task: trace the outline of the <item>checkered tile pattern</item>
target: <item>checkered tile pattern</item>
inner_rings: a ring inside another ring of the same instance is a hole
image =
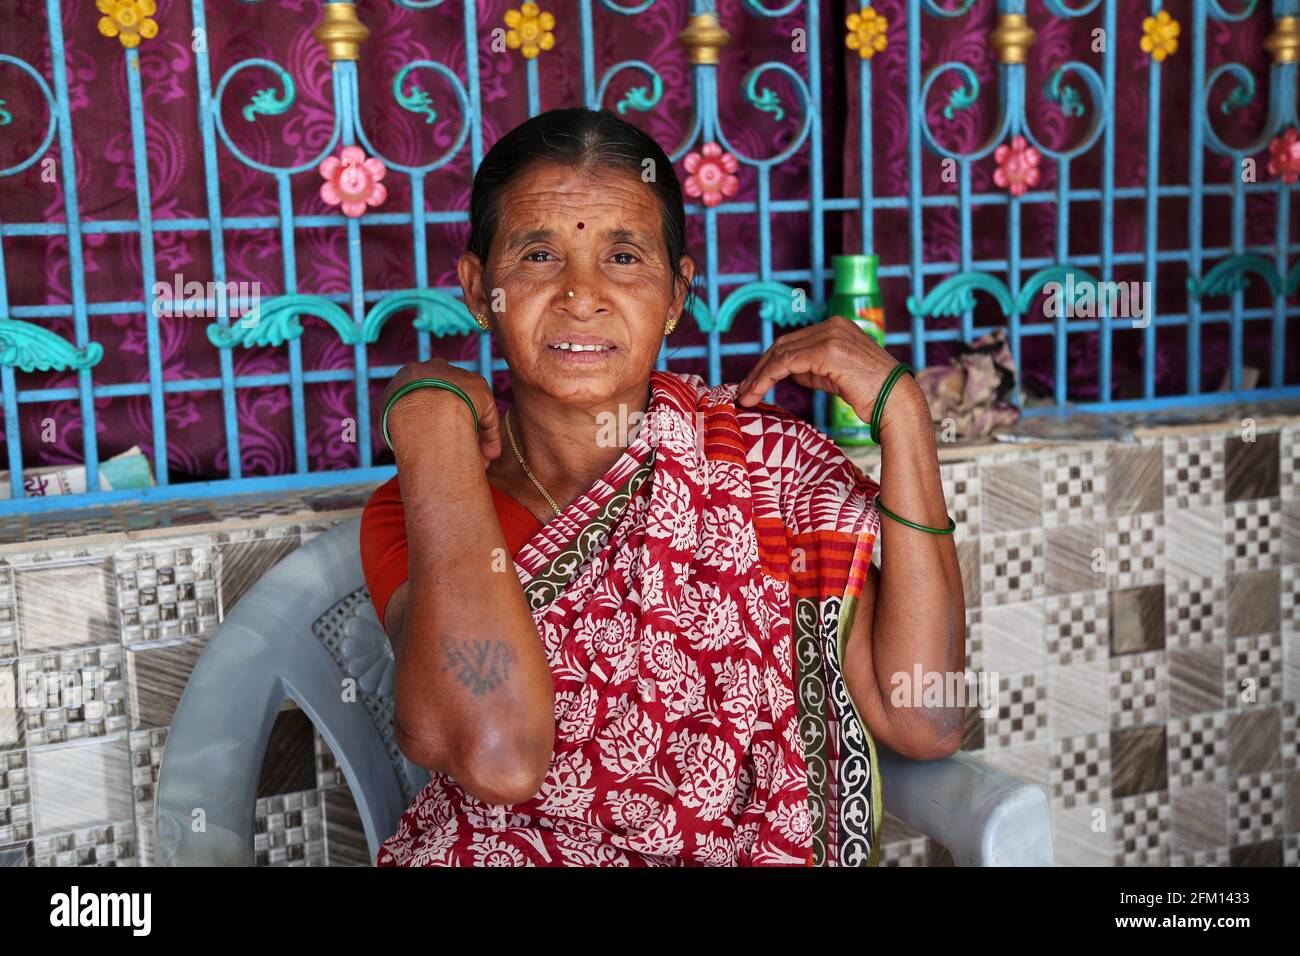
[[[1031,672],[1011,675],[999,675],[998,687],[997,716],[985,717],[985,746],[990,749],[1010,748],[1032,742],[1046,734],[1047,724],[1046,685],[1045,674]]]
[[[886,867],[923,867],[927,865],[928,855],[928,839],[922,836],[915,838],[890,842],[882,842],[879,865]]]
[[[323,790],[345,786],[346,782],[343,772],[336,759],[318,729],[314,729],[314,747],[317,777],[317,786]]]
[[[1288,867],[1295,867],[1300,866],[1300,834],[1292,834],[1283,840],[1283,866]]]
[[[157,783],[160,771],[163,750],[168,734],[168,729],[143,729],[129,734],[132,789],[137,831],[139,837],[141,865],[149,866],[154,864],[154,816]]]
[[[1265,634],[1230,639],[1225,662],[1225,703],[1231,708],[1245,708],[1263,705],[1275,705],[1281,702],[1283,663],[1280,636],[1276,634]]]
[[[1168,687],[1167,661],[1165,651],[1161,650],[1140,654],[1130,654],[1110,658],[1108,685],[1112,729],[1121,729],[1165,720],[1167,715]]]
[[[1112,591],[1148,584],[1163,583],[1164,515],[1159,512],[1149,512],[1115,518],[1108,522],[1105,539],[1107,560],[1107,584]]]
[[[113,564],[117,582],[118,608],[123,644],[198,636],[214,630],[219,622],[212,545],[201,540],[190,544],[180,543],[170,547],[151,549],[125,549],[115,555]]]
[[[1300,705],[1292,701],[1287,701],[1282,705],[1281,712],[1282,735],[1281,740],[1281,750],[1282,766],[1287,769],[1294,770],[1300,770]]]
[[[1061,527],[1074,524],[1099,522],[1105,519],[1106,484],[1105,453],[1089,449],[1045,456],[1043,463],[1043,512],[1044,526],[1048,528]]]
[[[1044,561],[1044,541],[1042,528],[1035,528],[1024,531],[982,536],[981,571],[983,605],[1004,604],[1027,601],[1043,596],[1045,590],[1043,573]]]
[[[1281,429],[1280,443],[1280,495],[1283,500],[1291,501],[1300,500],[1300,424]]]
[[[26,752],[22,750],[0,752],[0,846],[30,839],[32,835],[32,818],[31,791]]]
[[[981,529],[980,497],[977,465],[969,462],[955,462],[941,465],[940,473],[943,490],[950,514],[956,523],[955,534],[959,540],[967,540],[979,534]]]
[[[1230,865],[1230,852],[1228,848],[1214,848],[1216,849],[1171,854],[1170,865],[1176,867],[1226,867]]]
[[[1052,742],[1049,776],[1052,799],[1065,809],[1072,809],[1079,806],[1087,808],[1102,806],[1110,801],[1111,766],[1108,734],[1089,734],[1079,736],[1058,738]]]
[[[34,843],[34,862],[36,866],[72,867],[77,866],[135,866],[135,828],[129,820],[114,823],[83,829],[47,837],[38,837]]]
[[[1066,665],[1102,659],[1108,655],[1109,593],[1103,590],[1096,590],[1049,596],[1045,602],[1045,639],[1049,663]]]
[[[16,614],[15,593],[12,568],[4,563],[0,563],[0,659],[15,657],[19,654],[16,629]]]
[[[1281,545],[1281,512],[1278,498],[1239,501],[1226,505],[1225,538],[1225,559],[1228,573],[1232,574],[1274,568],[1280,559]]]
[[[1115,800],[1112,817],[1116,829],[1115,866],[1163,866],[1169,863],[1170,837],[1170,809],[1167,791],[1150,791]]]
[[[1227,783],[1228,775],[1227,750],[1227,714],[1223,712],[1194,715],[1169,721],[1167,728],[1168,781],[1170,789],[1188,788],[1208,784],[1221,786]]]
[[[323,816],[319,794],[314,790],[259,799],[256,804],[254,838],[255,864],[261,866],[321,866],[324,862],[324,839]]]
[[[1284,783],[1280,774],[1271,772],[1240,776],[1231,782],[1229,802],[1229,833],[1234,846],[1243,846],[1279,838],[1284,829]]]
[[[1223,583],[1207,578],[1170,578],[1166,580],[1165,596],[1166,600],[1166,647],[1190,648],[1207,646],[1225,639],[1226,631],[1225,615],[1226,591]]]
[[[1283,633],[1289,635],[1300,634],[1300,565],[1284,565],[1281,570],[1281,625]]]
[[[122,675],[122,649],[116,645],[25,657],[19,660],[19,701],[23,714],[27,746],[34,746],[102,736],[125,729],[127,723]]]
[[[967,667],[977,673],[983,669],[984,663],[984,649],[982,616],[981,607],[968,605],[966,609],[966,649]]]
[[[1224,500],[1224,461],[1221,437],[1216,436],[1173,437],[1165,439],[1164,456],[1165,509],[1171,511],[1195,507],[1204,507],[1222,504]]]

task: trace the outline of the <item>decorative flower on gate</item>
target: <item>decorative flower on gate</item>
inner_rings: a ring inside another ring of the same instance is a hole
[[[1149,53],[1156,62],[1161,62],[1168,56],[1176,52],[1178,46],[1177,38],[1180,34],[1180,25],[1167,11],[1161,10],[1157,15],[1144,18],[1142,25],[1144,34],[1140,41],[1140,46],[1143,51]]]
[[[865,6],[857,13],[849,14],[846,20],[846,25],[850,31],[846,37],[846,47],[857,50],[862,59],[869,59],[877,52],[882,52],[886,49],[888,21],[870,6]]]
[[[1030,188],[1037,186],[1040,178],[1039,165],[1041,161],[1041,155],[1038,150],[1029,145],[1024,136],[1015,136],[1009,145],[1005,144],[998,147],[993,156],[998,165],[993,178],[998,187],[1008,188],[1013,196],[1021,196]]]
[[[685,168],[690,175],[686,179],[684,187],[686,194],[694,198],[701,198],[704,205],[710,207],[720,204],[724,197],[730,197],[738,191],[739,182],[734,173],[740,165],[734,156],[724,150],[715,142],[709,142],[702,147],[702,151],[688,153],[684,160]]]
[[[1267,168],[1271,175],[1279,176],[1286,185],[1294,184],[1300,180],[1300,134],[1295,127],[1290,127],[1270,141],[1269,146],[1270,157]]]
[[[506,45],[511,49],[521,49],[526,60],[536,58],[542,50],[550,50],[554,45],[554,36],[550,31],[555,27],[555,19],[551,13],[541,11],[538,4],[529,0],[518,10],[510,10],[505,13],[504,20],[509,29],[506,35]]]
[[[157,10],[155,0],[97,0],[96,7],[104,15],[98,22],[98,32],[107,37],[117,37],[124,48],[136,48],[142,39],[152,38],[158,34],[158,25],[151,17]]]
[[[325,180],[319,191],[323,201],[330,205],[341,205],[343,214],[349,217],[360,217],[368,206],[379,206],[387,199],[386,187],[380,182],[386,174],[386,167],[380,159],[366,156],[363,150],[354,145],[343,148],[339,157],[331,156],[322,161],[318,170]]]

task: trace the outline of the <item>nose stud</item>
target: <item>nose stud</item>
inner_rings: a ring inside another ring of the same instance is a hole
[[[568,297],[572,298],[573,297],[575,293],[571,290],[570,289],[567,293]]]

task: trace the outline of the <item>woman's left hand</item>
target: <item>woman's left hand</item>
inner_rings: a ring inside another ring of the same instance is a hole
[[[838,396],[851,406],[861,420],[870,421],[877,394],[891,370],[899,363],[852,321],[841,316],[830,316],[822,322],[792,331],[777,338],[738,387],[736,405],[748,405],[758,402],[775,383],[788,377],[800,385],[825,391]],[[908,403],[896,401],[898,395],[915,389],[918,395],[922,394],[908,375],[904,374],[896,383],[887,400],[886,412],[901,411]]]

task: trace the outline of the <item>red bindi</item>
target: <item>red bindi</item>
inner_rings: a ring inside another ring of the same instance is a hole
[[[583,229],[584,227],[584,223],[580,221],[579,223],[578,221],[577,228],[579,229]]]

